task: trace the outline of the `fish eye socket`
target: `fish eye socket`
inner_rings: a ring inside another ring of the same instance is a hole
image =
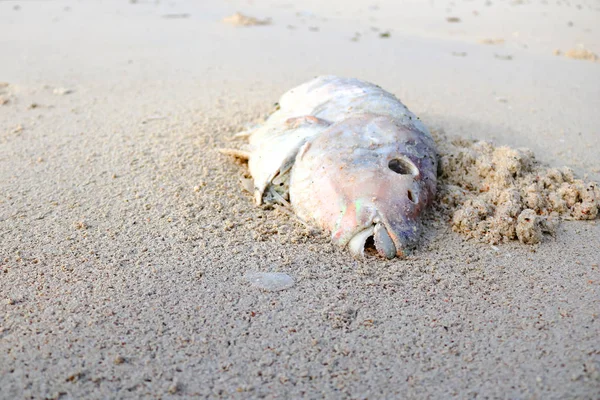
[[[394,172],[401,175],[418,175],[418,170],[414,164],[408,160],[401,158],[395,158],[390,160],[388,164],[388,168]]]

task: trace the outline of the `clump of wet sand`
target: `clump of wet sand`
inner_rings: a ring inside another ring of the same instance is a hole
[[[584,48],[576,48],[566,51],[564,54],[565,57],[573,59],[591,61],[595,62],[600,61],[600,59],[598,55]],[[556,49],[558,50],[554,50],[554,55],[559,56],[563,54],[561,50]]]
[[[504,39],[500,38],[487,38],[479,40],[479,43],[489,45],[497,45],[502,44],[506,41]]]
[[[438,174],[440,178],[437,203],[439,208],[450,215],[452,229],[470,238],[493,244],[517,239],[523,243],[532,244],[540,242],[545,234],[554,234],[561,219],[584,220],[596,219],[600,211],[600,189],[596,183],[577,179],[570,168],[549,168],[540,164],[529,149],[516,149],[504,146],[495,146],[488,142],[456,139],[451,141],[438,139],[440,158]]]
[[[237,26],[249,26],[268,25],[271,23],[271,19],[257,19],[257,18],[245,15],[237,11],[236,13],[223,19],[223,22],[231,24]]]
[[[569,58],[576,59],[592,61],[598,61],[599,57],[594,53],[586,49],[571,49],[565,53],[565,56]]]

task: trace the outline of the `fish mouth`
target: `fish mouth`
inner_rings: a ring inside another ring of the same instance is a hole
[[[395,257],[403,257],[409,254],[411,249],[415,247],[421,228],[419,221],[411,218],[405,218],[394,220],[386,219],[385,216],[379,215],[373,220],[371,225],[357,232],[348,242],[348,247],[352,255],[357,259],[365,259],[365,247],[368,247],[369,239],[372,239],[378,254],[387,259],[391,259]]]
[[[402,256],[403,253],[402,249],[397,249],[385,226],[380,221],[360,231],[353,236],[348,243],[348,247],[353,257],[359,259],[365,259],[365,248],[369,239],[372,238],[378,254],[387,259],[391,259],[397,256]]]

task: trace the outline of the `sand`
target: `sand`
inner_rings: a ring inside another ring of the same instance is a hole
[[[599,220],[565,221],[534,246],[511,241],[494,245],[467,238],[452,230],[452,221],[434,213],[427,219],[421,246],[406,260],[358,262],[331,244],[325,235],[308,229],[281,210],[253,207],[251,196],[239,189],[243,167],[217,152],[218,147],[231,147],[230,136],[269,111],[282,92],[318,74],[339,74],[373,81],[395,94],[432,129],[451,137],[490,141],[499,146],[530,149],[538,161],[552,168],[570,167],[577,179],[599,182],[600,63],[553,55],[555,49],[585,48],[598,55],[600,40],[596,27],[600,12],[596,2],[415,2],[304,1],[300,2],[139,2],[0,1],[0,115],[0,398],[361,398],[598,398],[600,393],[600,255]],[[267,293],[249,284],[245,275],[258,272],[286,272],[296,283],[289,289]],[[222,20],[237,13],[272,23],[261,26],[234,26]],[[493,45],[479,43],[487,38],[505,40]]]
[[[544,234],[554,235],[561,220],[596,220],[600,209],[600,189],[596,182],[577,179],[570,168],[549,168],[540,164],[529,149],[517,149],[506,146],[496,146],[486,141],[469,141],[459,138],[451,139],[442,135],[437,137],[438,150],[440,159],[438,190],[435,208],[450,216],[453,230],[473,239],[493,244],[517,239],[524,244],[536,244],[541,242]]]

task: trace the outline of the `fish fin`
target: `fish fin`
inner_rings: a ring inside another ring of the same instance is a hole
[[[273,197],[274,203],[278,203],[285,207],[287,207],[291,208],[291,204],[280,194],[271,186],[269,186],[267,190],[268,190],[269,194]]]
[[[275,160],[280,162],[275,169],[273,167],[270,171],[265,169],[265,171],[270,172],[267,176],[256,173],[256,177],[253,176],[255,185],[254,190],[255,201],[257,205],[262,205],[264,199],[265,191],[271,194],[271,201],[265,201],[269,203],[275,202],[283,197],[272,188],[273,181],[277,179],[279,181],[284,182],[285,186],[285,196],[290,191],[286,183],[289,178],[289,174],[293,165],[297,150],[292,150],[287,156],[281,160]],[[254,167],[254,163],[250,168]],[[274,167],[275,163],[271,166]]]
[[[309,149],[311,145],[312,142],[310,141],[306,141],[299,150],[296,156],[296,159],[300,160],[303,156]]]
[[[249,168],[255,184],[255,202],[259,205],[263,203],[263,194],[277,177],[281,182],[286,180],[295,162],[299,150],[313,137],[321,132],[329,126],[330,122],[311,116],[289,118],[283,124],[271,129],[272,135],[263,137],[259,143],[253,143],[253,149],[252,156],[249,160]],[[289,190],[286,188],[284,194]]]
[[[296,129],[302,126],[311,125],[322,125],[326,126],[330,125],[330,122],[319,118],[312,115],[305,115],[303,116],[288,118],[285,122],[287,129]]]
[[[257,129],[249,129],[237,133],[232,137],[237,138],[247,138],[251,136],[256,130]]]
[[[247,160],[250,158],[251,152],[243,150],[237,149],[225,148],[221,148],[217,150],[222,154],[231,156],[242,159],[243,160]]]

